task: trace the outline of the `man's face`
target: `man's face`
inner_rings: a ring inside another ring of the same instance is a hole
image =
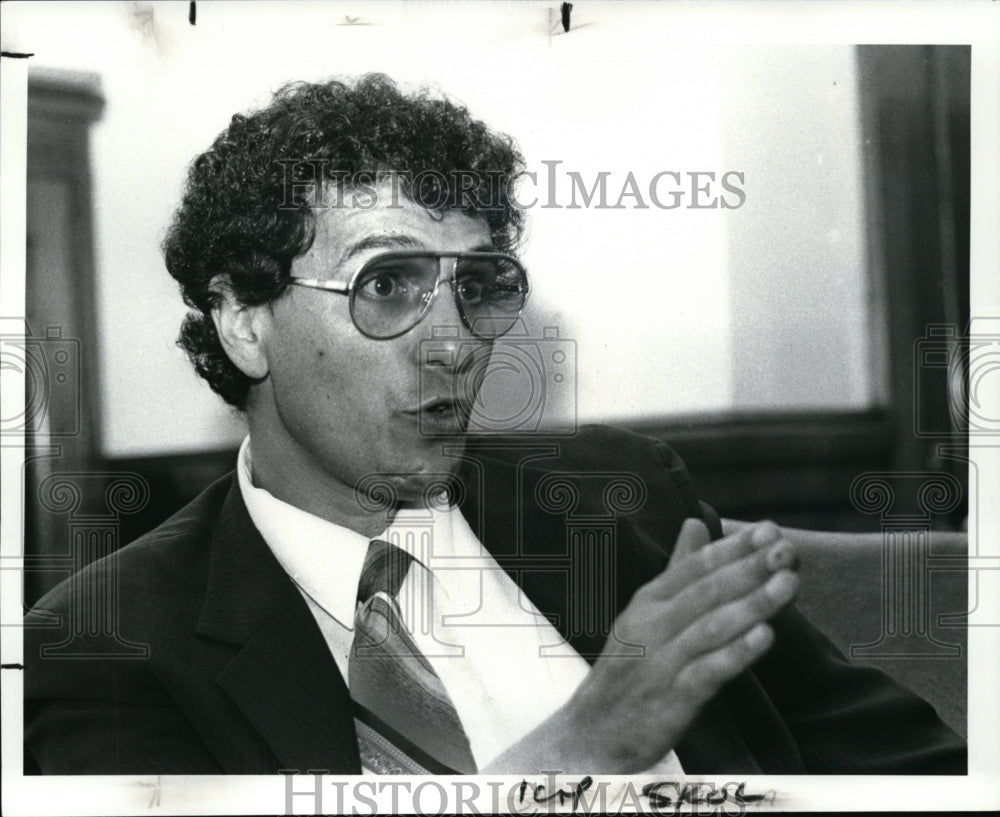
[[[443,283],[429,313],[420,324],[399,337],[377,341],[362,335],[351,320],[348,296],[294,285],[273,305],[265,319],[264,343],[269,376],[256,387],[249,409],[256,462],[257,436],[266,434],[268,455],[293,459],[282,466],[282,472],[300,474],[334,490],[353,487],[367,474],[390,474],[400,500],[417,500],[433,475],[454,471],[458,460],[444,456],[442,446],[461,444],[462,430],[453,410],[442,414],[430,406],[434,399],[469,393],[470,386],[458,381],[473,374],[461,364],[470,354],[488,352],[489,343],[473,337],[463,326],[450,287]],[[348,282],[367,260],[386,250],[415,249],[456,252],[493,249],[486,220],[456,211],[432,212],[401,197],[394,204],[386,186],[372,209],[332,208],[316,211],[316,237],[309,251],[292,263],[292,276]],[[446,355],[426,356],[420,342],[430,338],[433,326],[458,328],[448,340],[435,339],[435,349],[445,348]],[[261,429],[260,417],[266,418],[266,428]]]

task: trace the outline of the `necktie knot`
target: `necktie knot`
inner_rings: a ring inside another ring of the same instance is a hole
[[[393,598],[398,595],[400,588],[413,561],[413,557],[390,543],[377,539],[371,541],[361,572],[358,587],[358,602],[364,604],[377,593],[383,592]]]

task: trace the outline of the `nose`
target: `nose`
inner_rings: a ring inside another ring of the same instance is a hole
[[[451,290],[450,281],[454,275],[457,259],[444,256],[439,258],[439,271],[435,297],[423,319],[411,332],[417,341],[414,345],[421,367],[431,367],[442,373],[453,373],[457,370],[463,341],[467,336]]]
[[[458,257],[440,256],[439,261],[440,267],[437,288],[437,295],[423,322],[426,336],[437,338],[454,337],[459,340],[470,335],[465,327],[452,288],[457,265]]]
[[[457,263],[457,257],[442,256],[440,260],[440,267],[437,295],[424,319],[415,331],[419,330],[421,338],[419,345],[423,348],[420,356],[421,366],[437,368],[441,373],[454,376],[471,368],[479,368],[483,358],[488,356],[492,344],[474,336],[463,322],[452,285]]]

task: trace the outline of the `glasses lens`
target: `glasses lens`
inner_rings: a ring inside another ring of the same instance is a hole
[[[513,259],[502,256],[486,256],[460,259],[455,275],[455,292],[458,305],[472,332],[481,338],[500,337],[513,327],[524,305],[527,293],[526,275],[522,267]]]
[[[352,316],[358,328],[372,338],[390,338],[409,330],[418,322],[432,295],[438,274],[438,262],[436,257],[379,257],[364,267],[355,282],[351,297]]]

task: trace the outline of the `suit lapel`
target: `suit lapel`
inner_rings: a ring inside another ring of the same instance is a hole
[[[305,602],[252,523],[234,477],[212,537],[208,586],[197,630],[199,635],[235,645],[240,651],[215,679],[266,741],[284,769],[322,769],[342,773],[361,773],[348,689]]]

